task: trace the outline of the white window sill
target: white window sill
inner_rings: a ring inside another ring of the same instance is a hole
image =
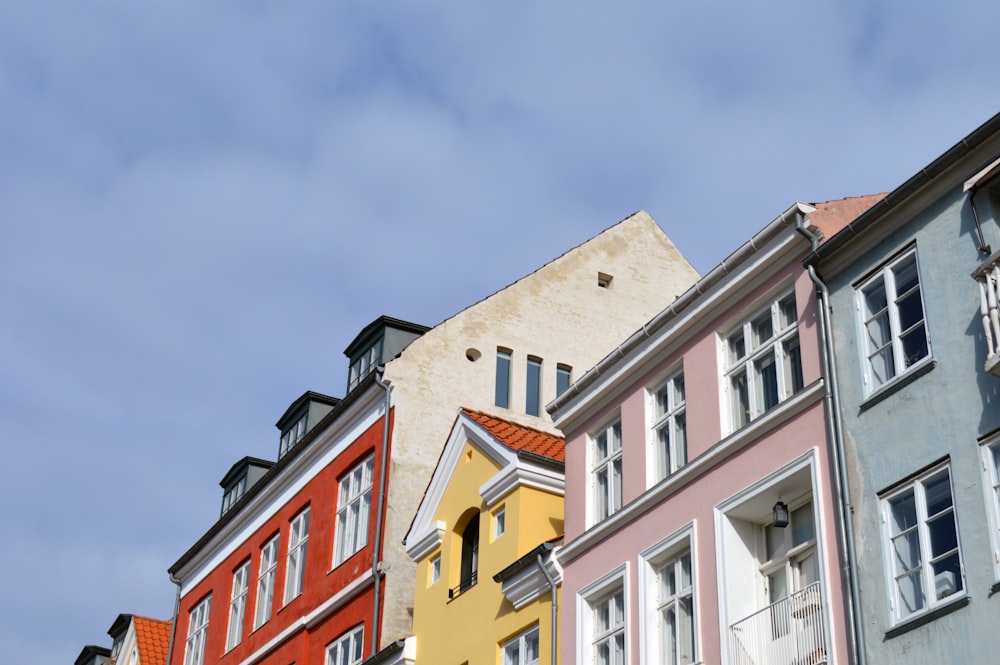
[[[901,620],[885,632],[884,639],[889,639],[897,636],[924,625],[941,617],[968,605],[972,598],[966,593],[962,593],[939,604],[934,607]]]
[[[859,406],[859,411],[864,411],[883,400],[932,370],[937,364],[933,357],[928,356],[905,372],[866,396]]]

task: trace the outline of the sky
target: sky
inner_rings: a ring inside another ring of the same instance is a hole
[[[668,0],[624,2],[349,2],[15,1],[0,3],[0,412],[4,461],[0,466],[0,501],[6,536],[1,548],[0,639],[6,661],[27,664],[72,663],[85,644],[111,645],[106,631],[120,612],[171,618],[176,590],[165,572],[218,517],[222,476],[242,456],[276,457],[278,417],[305,389],[343,396],[348,365],[342,352],[364,326],[382,314],[433,326],[640,209],[647,210],[702,275],[796,200],[812,202],[892,190],[1000,110],[994,44],[1000,4],[993,2]]]

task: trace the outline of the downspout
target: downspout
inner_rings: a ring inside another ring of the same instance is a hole
[[[170,580],[176,585],[177,589],[175,600],[175,604],[168,645],[168,651],[166,661],[166,665],[171,665],[172,653],[174,649],[174,642],[176,633],[176,629],[179,612],[179,607],[181,595],[181,583],[173,574],[168,572]]]
[[[550,587],[552,600],[551,607],[551,658],[550,665],[556,665],[557,660],[557,642],[558,606],[556,582],[550,575],[546,569],[544,563],[541,553],[536,555],[536,562],[540,571],[545,578]]]
[[[817,287],[821,357],[824,375],[829,379],[825,383],[825,401],[828,415],[827,420],[828,435],[834,449],[832,459],[836,479],[835,488],[839,505],[838,525],[842,572],[848,581],[849,591],[845,599],[848,606],[848,629],[851,654],[856,665],[866,665],[864,642],[864,629],[859,602],[859,584],[856,573],[855,541],[852,520],[853,509],[846,471],[846,461],[840,404],[839,383],[837,379],[829,317],[830,307],[829,290],[817,273],[814,265],[808,264],[806,268],[810,278]],[[809,240],[813,252],[820,245],[819,237],[806,226],[803,215],[796,219],[796,229]]]
[[[381,594],[380,577],[383,573],[380,561],[382,546],[383,513],[384,507],[387,481],[389,424],[391,401],[391,383],[383,382],[384,370],[384,364],[377,369],[376,383],[384,392],[383,436],[382,436],[378,499],[377,504],[375,539],[372,558],[372,572],[374,580],[374,605],[372,621],[372,639],[370,656],[375,656],[379,649],[379,625]]]

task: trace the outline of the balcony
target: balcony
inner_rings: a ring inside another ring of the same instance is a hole
[[[987,358],[985,362],[985,370],[989,373],[1000,377],[1000,311],[998,311],[998,301],[1000,301],[1000,250],[989,256],[971,276],[979,283],[980,297],[980,310],[987,346]]]
[[[729,632],[731,661],[734,665],[825,665],[829,662],[827,657],[825,617],[820,582],[815,582],[732,625]]]

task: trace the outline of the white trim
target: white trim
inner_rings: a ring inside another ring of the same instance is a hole
[[[790,259],[785,255],[800,252],[803,239],[792,226],[765,247],[756,251],[750,259],[737,266],[734,271],[728,273],[705,294],[701,294],[694,302],[652,336],[646,338],[607,371],[570,398],[561,408],[551,414],[556,427],[565,432],[576,429],[581,423],[592,418],[617,397],[620,391],[635,383],[661,358],[675,350],[686,341],[688,335],[701,328],[706,320],[726,311],[739,298],[743,297],[779,271],[784,270]],[[655,317],[665,316],[669,311],[669,307]]]
[[[407,540],[406,549],[407,554],[415,561],[420,560],[434,549],[440,545],[447,527],[445,521],[438,520],[433,523],[424,531],[418,534],[414,534]]]
[[[998,482],[1000,478],[995,478],[996,473],[993,460],[993,449],[1000,449],[1000,431],[980,442],[980,452],[983,469],[983,484],[984,498],[990,518],[991,532],[990,542],[992,551],[992,559],[991,566],[993,570],[995,583],[1000,581],[1000,499],[994,491],[994,484]]]
[[[514,463],[507,466],[481,486],[479,490],[480,496],[486,503],[488,508],[492,508],[498,501],[519,487],[527,487],[544,491],[563,496],[565,487],[565,474],[549,467],[536,464],[518,457]]]
[[[650,610],[656,594],[649,595],[657,579],[656,567],[658,563],[686,549],[690,553],[692,570],[694,638],[694,650],[696,655],[701,655],[701,632],[699,628],[699,615],[700,611],[698,574],[699,570],[696,553],[696,524],[693,520],[639,554],[639,563],[637,572],[639,616],[640,665],[658,665],[663,661],[659,659],[660,651],[652,647],[651,622],[656,616],[656,609]]]
[[[1000,167],[1000,158],[997,158],[973,176],[964,182],[963,189],[963,193],[978,186],[980,182],[992,176]]]
[[[333,422],[276,477],[237,514],[176,573],[175,577],[181,580],[181,597],[187,595],[234,552],[241,547],[285,505],[368,429],[383,417],[385,404],[382,391],[373,386],[355,403],[354,407]]]
[[[503,581],[500,589],[503,594],[513,605],[515,610],[519,610],[551,589],[550,584],[546,578],[541,572],[536,562],[529,565],[525,565],[523,569],[513,576]],[[558,586],[562,583],[563,571],[553,551],[543,561],[543,565],[547,573]]]
[[[669,496],[712,470],[718,463],[759,439],[772,430],[790,420],[823,398],[824,394],[823,382],[820,378],[746,426],[728,436],[704,453],[696,457],[676,473],[658,484],[608,518],[594,525],[562,548],[559,557],[561,564],[565,565],[602,542],[613,533],[657,506]]]
[[[247,657],[238,665],[251,665],[259,661],[299,631],[313,627],[370,585],[374,579],[370,568],[366,568],[364,572],[345,586],[310,613],[297,619],[277,635]]]
[[[630,615],[629,561],[625,561],[595,581],[578,590],[576,596],[576,623],[577,663],[593,662],[591,653],[592,631],[592,612],[591,601],[603,595],[614,588],[621,587],[623,591],[623,605],[625,648],[625,663],[629,662],[630,646]]]

